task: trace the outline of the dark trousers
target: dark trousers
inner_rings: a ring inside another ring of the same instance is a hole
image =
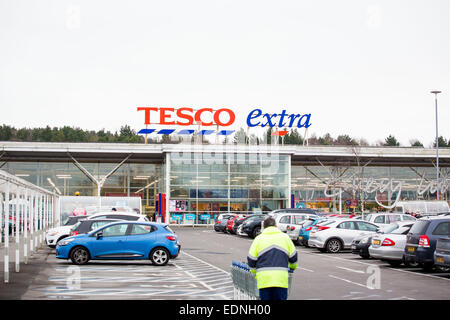
[[[288,290],[287,288],[274,287],[271,287],[267,288],[259,289],[259,295],[261,300],[287,300]]]

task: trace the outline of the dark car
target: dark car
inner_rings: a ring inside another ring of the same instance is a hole
[[[436,243],[439,238],[450,238],[450,217],[446,216],[438,216],[432,217],[422,218],[415,223],[408,234],[405,249],[405,259],[407,262],[418,263],[423,269],[428,271],[432,270],[435,264],[434,261],[434,253],[436,249]]]
[[[228,221],[231,218],[235,216],[231,214],[221,214],[217,220],[215,222],[214,226],[214,230],[217,232],[226,232],[226,229]]]
[[[238,229],[242,224],[251,214],[250,215],[246,215],[240,218],[235,219],[232,230],[232,234],[237,234],[237,231]]]
[[[434,259],[435,265],[440,267],[442,269],[446,269],[446,271],[450,271],[450,237],[441,237],[443,238],[438,238],[436,245],[436,249],[434,255]]]
[[[113,222],[119,221],[122,219],[95,219],[89,220],[85,219],[78,222],[73,226],[71,230],[70,235],[71,236],[88,233],[102,226]]]
[[[252,215],[245,219],[243,223],[242,224],[242,232],[247,234],[250,238],[254,238],[261,233],[261,223],[269,216],[266,214],[254,214],[256,215]]]

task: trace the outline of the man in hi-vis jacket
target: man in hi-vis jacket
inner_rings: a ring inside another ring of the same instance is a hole
[[[275,221],[272,217],[268,217],[264,221],[263,225],[264,229],[262,233],[255,238],[249,250],[247,261],[252,273],[256,274],[257,286],[259,290],[260,300],[286,300],[288,292],[288,273],[289,269],[295,270],[297,266],[298,255],[295,246],[289,236],[278,229]]]

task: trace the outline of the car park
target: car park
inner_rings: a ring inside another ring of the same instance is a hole
[[[79,235],[66,238],[59,242],[56,247],[56,258],[63,259],[70,259],[75,265],[82,265],[87,263],[91,260],[109,260],[113,259],[126,260],[141,260],[150,259],[153,264],[160,266],[167,264],[169,260],[177,257],[180,251],[181,247],[178,242],[178,238],[166,224],[147,222],[120,221],[111,223],[94,230],[87,234]]]
[[[55,248],[58,241],[59,241],[69,236],[70,236],[71,228],[79,221],[83,219],[87,219],[89,217],[87,216],[69,216],[63,221],[63,225],[58,227],[52,228],[47,231],[45,235],[45,241],[47,245],[51,248]]]
[[[438,238],[436,244],[436,249],[434,255],[434,261],[435,265],[440,267],[441,269],[446,268],[448,272],[450,265],[450,237],[441,237],[443,238]]]
[[[439,238],[448,238],[450,235],[450,217],[446,216],[436,216],[434,217],[428,217],[422,218],[415,222],[409,233],[407,235],[407,239],[405,247],[405,260],[409,263],[418,263],[425,271],[431,271],[435,264],[434,259],[434,255],[436,248],[436,243]]]
[[[384,227],[382,231],[372,235],[356,238],[352,244],[352,252],[359,255],[364,258],[368,258],[372,257],[378,259],[386,261],[394,266],[401,264],[404,260],[403,254],[406,241],[406,235],[409,231],[414,223],[411,221],[404,221],[402,222],[398,222],[392,223],[385,227]]]
[[[310,237],[308,243],[310,246],[318,249],[323,252],[337,253],[345,249],[350,249],[353,239],[360,235],[367,235],[372,234],[380,230],[380,227],[374,224],[365,221],[361,221],[350,219],[331,219],[317,226],[314,226],[310,233]]]
[[[364,219],[364,221],[370,222],[381,226],[382,225],[388,225],[395,222],[400,221],[416,221],[417,219],[411,215],[399,213],[372,213],[367,215]]]

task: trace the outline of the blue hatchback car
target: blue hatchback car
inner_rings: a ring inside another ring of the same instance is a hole
[[[302,227],[300,231],[299,232],[298,242],[306,247],[308,247],[308,243],[310,231],[311,231],[313,226],[314,226],[319,222],[320,222],[327,219],[322,217],[314,220],[312,223]]]
[[[152,263],[159,266],[166,265],[169,260],[177,257],[180,252],[181,247],[177,237],[167,224],[163,224],[147,222],[120,221],[105,225],[87,234],[79,235],[66,238],[58,242],[56,249],[56,258],[63,259],[70,259],[75,264],[80,265],[85,264],[90,260],[108,260],[112,259],[119,260],[137,260],[150,259]]]

